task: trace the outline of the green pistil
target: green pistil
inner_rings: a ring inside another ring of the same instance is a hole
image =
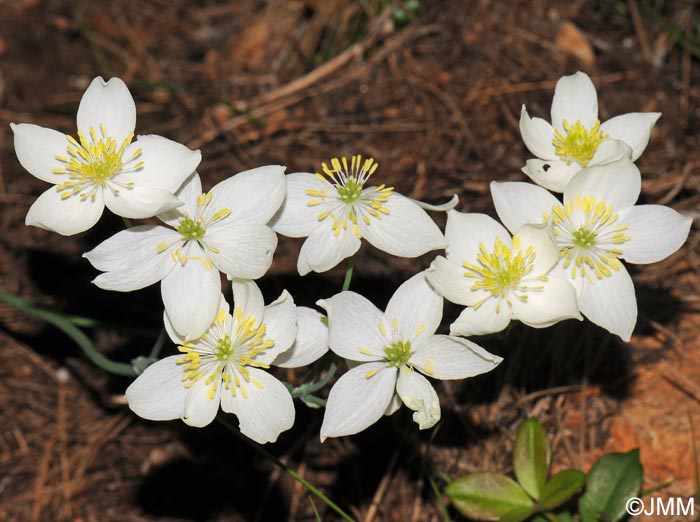
[[[232,345],[230,336],[226,336],[223,338],[218,339],[217,344],[215,356],[217,360],[222,361],[227,361],[233,353]]]
[[[192,220],[190,217],[180,218],[180,224],[177,229],[184,239],[189,240],[200,240],[204,237],[205,233],[205,228],[203,227],[201,222]]]
[[[337,186],[337,191],[340,198],[343,202],[347,203],[351,203],[357,200],[360,196],[363,188],[363,184],[358,182],[355,178],[348,178],[343,186]]]
[[[389,347],[384,347],[385,357],[390,366],[400,367],[407,364],[412,354],[411,351],[411,346],[410,342],[399,341],[399,342],[394,343]]]
[[[589,248],[595,245],[596,241],[596,234],[582,227],[572,233],[572,242],[577,246],[583,248]]]

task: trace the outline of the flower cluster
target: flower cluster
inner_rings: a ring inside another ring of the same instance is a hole
[[[580,72],[558,80],[549,123],[522,110],[520,126],[525,145],[538,158],[528,160],[522,170],[537,184],[493,181],[490,189],[503,226],[490,216],[456,211],[457,198],[439,206],[412,200],[384,184],[369,185],[379,166],[371,157],[334,158],[317,173],[285,173],[284,166],[263,166],[235,174],[204,192],[197,170],[201,153],[156,135],[133,138],[136,118],[135,103],[122,80],[96,78],[84,94],[77,113],[78,139],[30,124],[12,125],[18,161],[33,175],[54,185],[30,207],[25,223],[67,235],[85,231],[97,222],[105,206],[122,217],[159,220],[123,230],[83,255],[101,273],[92,281],[102,289],[129,292],[161,282],[164,328],[180,353],[152,363],[125,391],[129,407],[141,417],[153,420],[181,419],[190,426],[207,426],[221,410],[236,415],[242,433],[260,443],[273,442],[294,424],[295,412],[292,389],[269,372],[271,366],[292,368],[309,365],[328,353],[346,360],[349,368],[329,390],[320,439],[357,433],[405,404],[421,430],[435,425],[442,415],[438,396],[429,379],[463,379],[492,371],[503,360],[465,337],[501,332],[515,319],[536,329],[584,317],[628,341],[636,322],[636,300],[631,279],[620,260],[635,263],[655,263],[676,251],[686,240],[692,220],[662,205],[635,205],[641,190],[641,175],[634,163],[646,146],[659,113],[632,113],[599,123],[596,91],[588,76]],[[391,255],[411,258],[442,249],[429,266],[400,285],[383,312],[361,294],[346,290],[316,302],[324,312],[297,306],[287,290],[267,306],[255,281],[269,271],[279,234],[305,239],[296,264],[300,275],[328,271],[357,252],[363,240]],[[443,316],[443,299],[465,307],[446,335],[435,335]],[[444,235],[425,210],[448,212]],[[231,282],[233,306],[222,295],[222,274]],[[547,190],[564,193],[562,201]]]

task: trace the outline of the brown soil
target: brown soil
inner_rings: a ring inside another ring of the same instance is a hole
[[[106,214],[95,229],[69,239],[24,225],[25,211],[46,185],[23,171],[14,155],[9,122],[30,122],[72,133],[80,96],[94,75],[123,77],[138,103],[138,132],[161,134],[204,152],[200,171],[206,188],[240,170],[270,163],[286,164],[289,172],[315,170],[332,156],[361,153],[378,159],[382,181],[413,197],[440,203],[457,192],[462,210],[494,213],[488,189],[490,180],[523,180],[520,169],[528,155],[519,137],[518,116],[524,102],[532,114],[547,117],[554,84],[561,75],[586,70],[598,88],[601,119],[637,110],[664,112],[639,165],[644,177],[642,201],[669,205],[697,220],[700,200],[700,78],[697,5],[691,1],[530,1],[482,0],[420,1],[420,10],[401,25],[391,15],[402,2],[334,0],[196,2],[155,0],[106,2],[18,0],[0,5],[0,288],[55,309],[116,324],[158,331],[160,305],[157,288],[120,296],[91,286],[95,271],[79,255],[121,228],[120,220]],[[524,418],[535,415],[545,423],[553,441],[555,467],[588,466],[604,453],[640,446],[648,489],[673,479],[658,495],[689,496],[696,490],[700,420],[700,281],[697,225],[684,248],[665,262],[632,269],[641,313],[634,338],[626,345],[589,324],[560,324],[544,333],[516,326],[506,335],[481,340],[483,345],[507,358],[497,372],[471,381],[441,386],[444,420],[435,433],[419,433],[404,410],[357,436],[320,443],[317,436],[322,414],[299,405],[297,426],[269,448],[361,521],[445,521],[430,479],[442,488],[445,477],[488,468],[508,473],[515,429]],[[178,423],[149,423],[132,416],[121,398],[129,379],[108,377],[88,363],[69,339],[53,328],[0,303],[0,520],[25,521],[315,520],[313,502],[324,520],[337,520],[333,512],[218,425],[197,431]],[[268,297],[286,286],[302,305],[336,292],[343,272],[294,279],[298,241],[281,240],[271,274],[261,282]],[[391,259],[363,247],[353,287],[384,304],[401,280],[426,266],[430,259]],[[97,347],[124,362],[148,351],[153,340],[106,327],[89,332]]]

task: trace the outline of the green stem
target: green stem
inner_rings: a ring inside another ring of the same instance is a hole
[[[60,313],[54,312],[37,307],[25,300],[4,291],[0,290],[0,299],[28,315],[34,316],[51,324],[65,333],[81,348],[84,353],[95,365],[108,372],[117,375],[133,377],[137,375],[134,369],[130,364],[116,362],[106,357],[96,350],[89,338],[76,326]]]
[[[162,329],[160,333],[149,354],[149,358],[153,359],[157,359],[162,348],[163,347],[167,337],[165,329]]]
[[[128,229],[133,227],[133,225],[129,219],[127,218],[122,216],[122,219],[125,226]]]
[[[329,498],[290,467],[259,445],[242,434],[227,421],[220,417],[216,418],[222,425],[259,454],[273,463],[283,471],[300,483],[310,492],[315,495],[345,520],[349,522],[355,522],[355,520],[338,506]]]
[[[349,289],[350,283],[352,279],[355,262],[355,255],[349,258],[348,265],[343,285],[341,291],[346,291]]]
[[[322,388],[331,380],[337,369],[337,365],[334,360],[329,367],[326,376],[322,379],[316,382],[306,383],[293,389],[291,393],[293,397],[299,397],[314,393]]]

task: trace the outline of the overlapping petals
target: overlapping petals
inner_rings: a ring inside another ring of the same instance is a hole
[[[450,301],[468,306],[451,326],[450,332],[454,335],[481,335],[502,331],[513,318],[533,327],[545,327],[565,319],[573,318],[580,319],[574,288],[564,279],[548,275],[560,257],[546,225],[525,225],[520,227],[512,239],[506,230],[491,217],[481,214],[465,214],[453,210],[448,213],[446,232],[447,257],[438,256],[427,272],[427,280],[438,293]]]
[[[296,367],[323,354],[318,347],[326,341],[322,332],[314,324],[310,329],[308,324],[302,326],[303,335],[299,335],[297,324],[298,311],[291,297],[286,291],[274,302],[265,306],[259,289],[253,281],[233,280],[234,308],[232,314],[223,296],[219,295],[216,318],[202,337],[189,341],[177,333],[167,315],[165,317],[166,329],[183,355],[167,357],[150,366],[127,388],[126,397],[130,408],[141,417],[152,420],[168,420],[180,418],[187,424],[197,427],[207,426],[215,417],[219,408],[238,417],[241,432],[259,443],[274,442],[282,432],[287,430],[293,425],[295,414],[292,398],[286,387],[266,370],[290,350],[296,351],[284,361],[284,367]]]
[[[641,189],[641,175],[630,159],[622,159],[615,162],[586,168],[577,173],[565,189],[562,203],[542,188],[526,183],[492,183],[491,190],[497,212],[504,224],[512,231],[527,223],[548,223],[552,228],[561,259],[551,273],[568,279],[575,287],[580,311],[593,322],[628,341],[636,323],[637,307],[633,284],[620,258],[632,263],[651,263],[666,258],[680,248],[687,238],[692,220],[667,207],[656,205],[635,205]]]
[[[284,168],[279,166],[267,166],[239,173],[217,185],[209,193],[203,193],[199,176],[194,173],[178,193],[182,206],[159,216],[167,226],[138,226],[118,233],[84,255],[96,268],[105,272],[93,280],[96,285],[107,290],[132,291],[162,280],[161,291],[166,311],[176,331],[188,338],[197,338],[209,327],[216,313],[221,286],[219,271],[230,277],[257,279],[269,269],[278,239],[267,223],[281,205],[285,192]]]
[[[520,122],[521,135],[526,146],[538,159],[528,160],[522,170],[536,183],[554,192],[563,192],[567,184],[579,170],[587,166],[602,165],[627,157],[634,161],[642,154],[648,143],[653,127],[661,113],[631,113],[615,117],[601,124],[598,118],[597,94],[593,83],[585,73],[578,72],[573,75],[563,77],[557,82],[551,108],[551,124],[541,118],[530,117],[525,107],[522,107]]]

